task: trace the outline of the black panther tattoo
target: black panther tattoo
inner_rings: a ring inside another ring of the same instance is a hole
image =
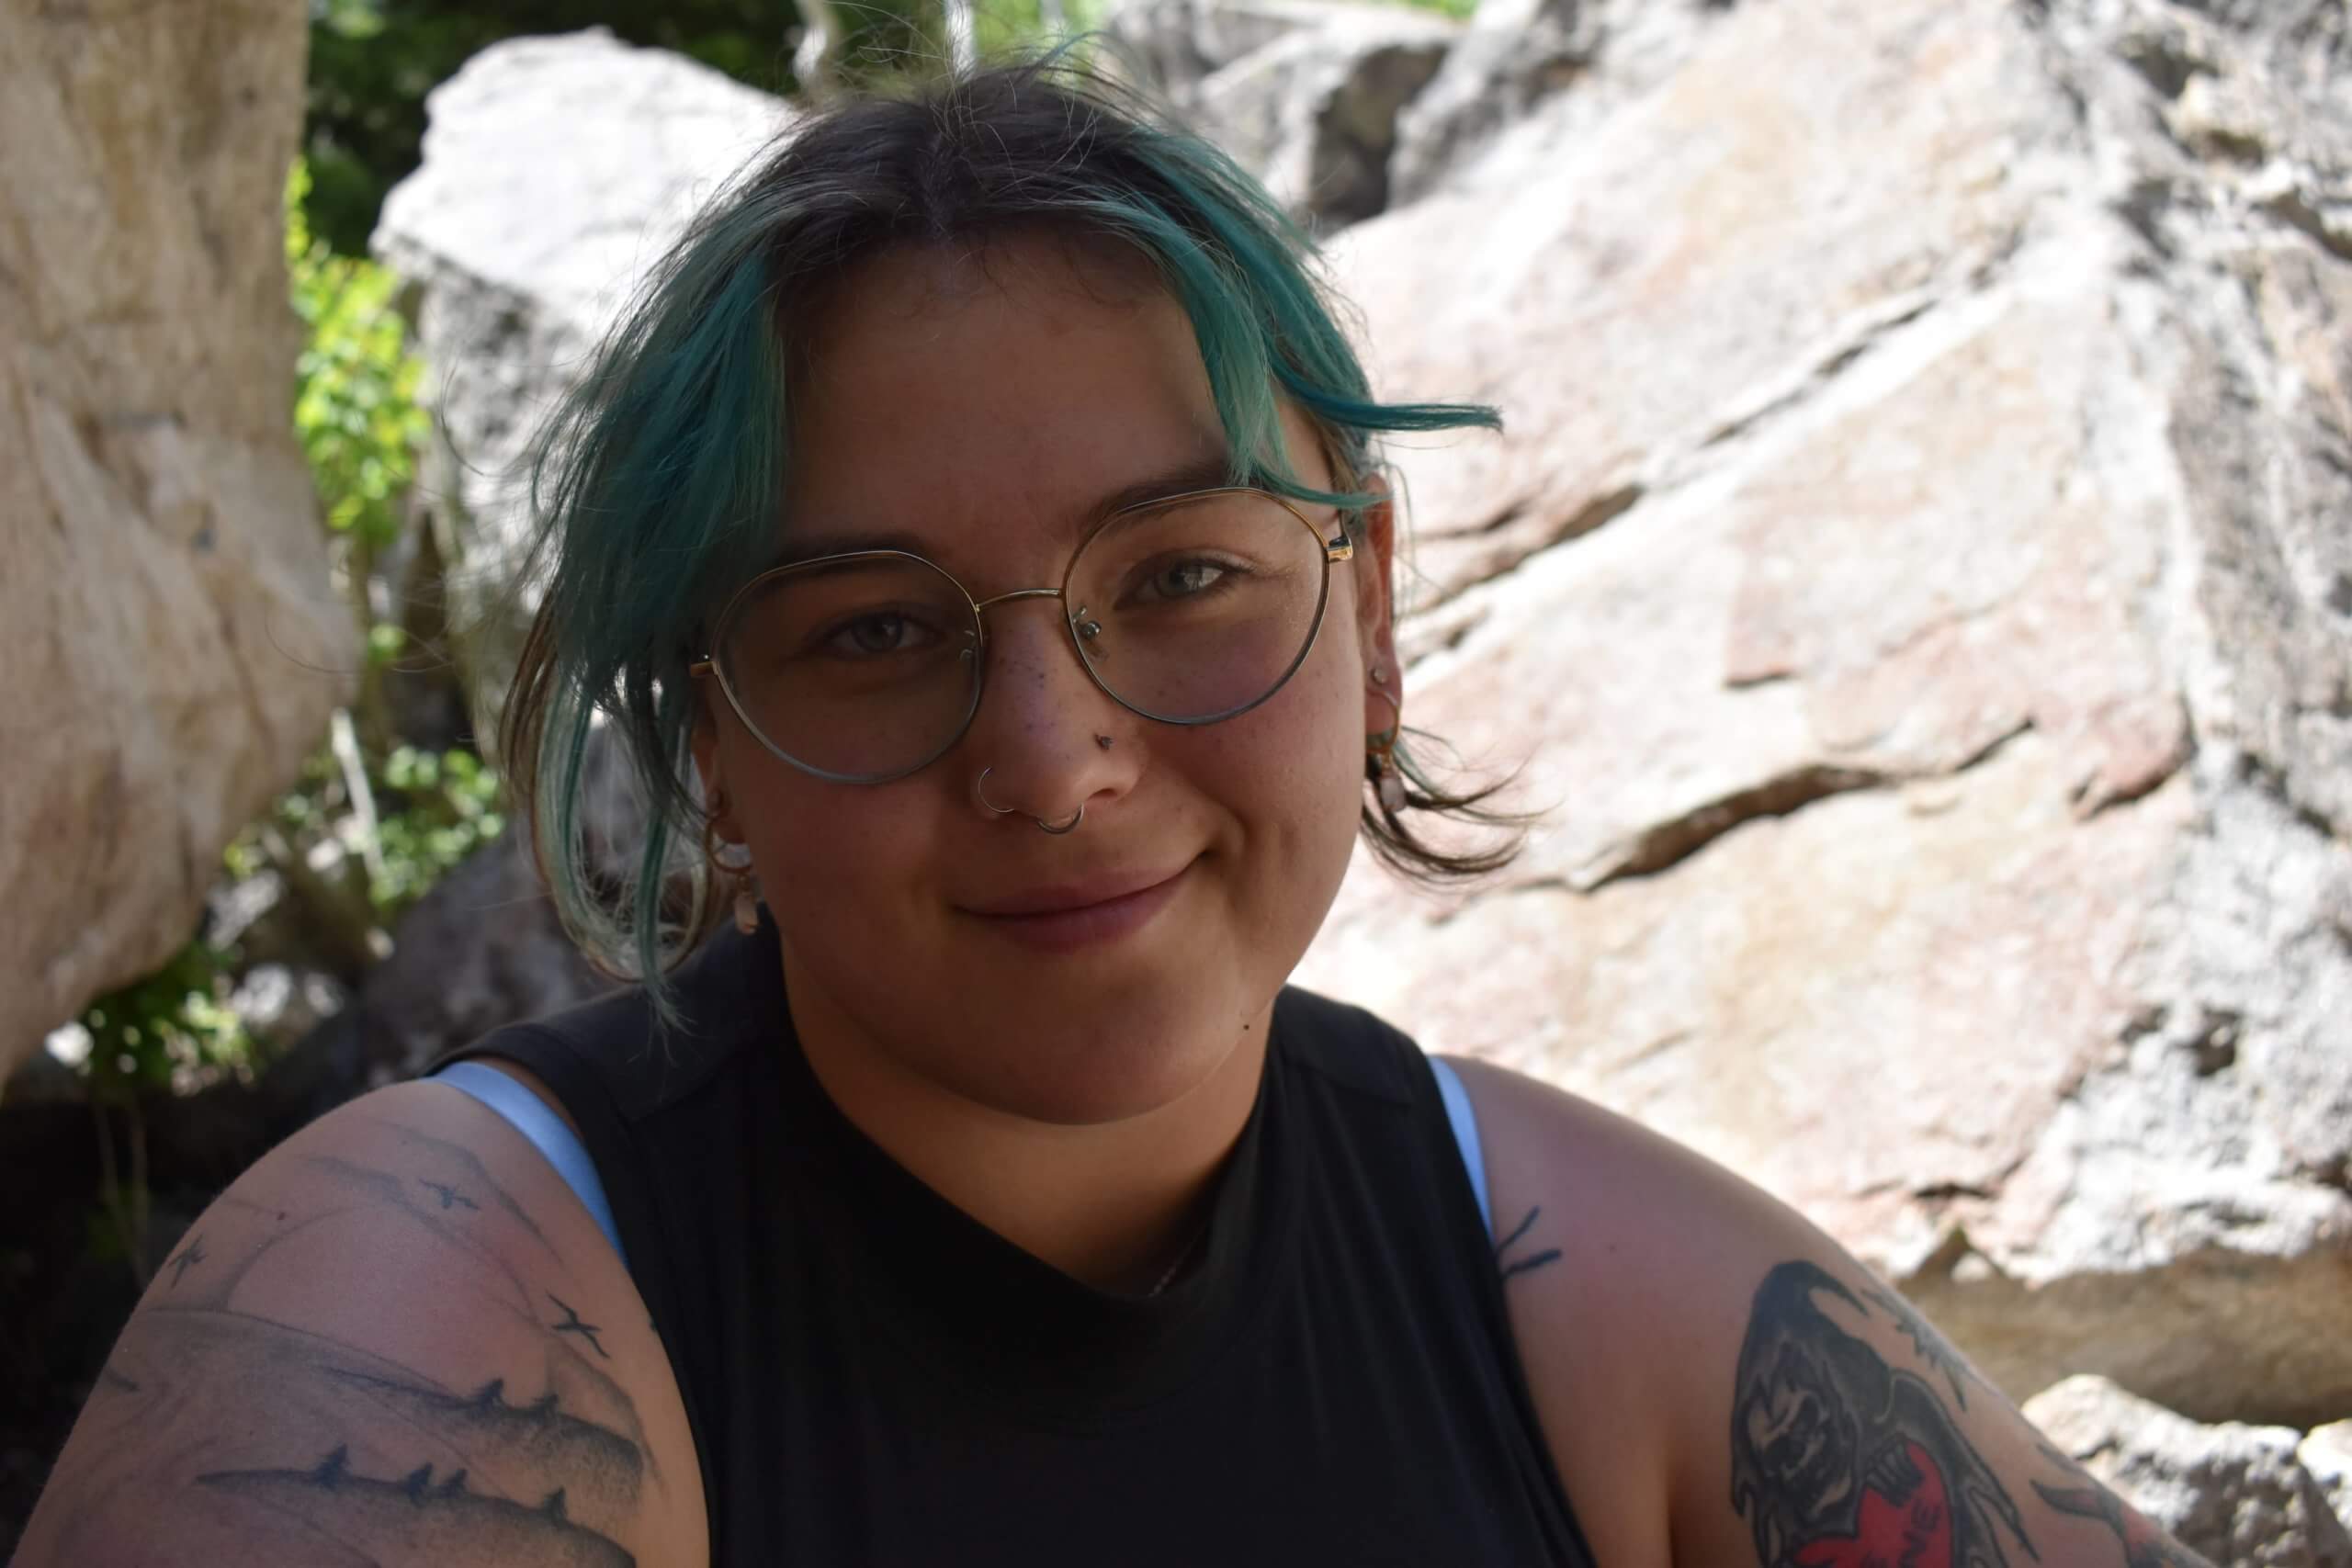
[[[2038,1562],[2014,1500],[1941,1404],[1932,1385],[1910,1372],[1892,1370],[1871,1347],[1839,1325],[1824,1308],[1825,1298],[1868,1322],[1874,1314],[1863,1297],[1813,1263],[1794,1260],[1774,1268],[1757,1292],[1737,1369],[1732,1432],[1733,1506],[1749,1523],[1761,1563],[1772,1568],[2012,1568],[2009,1547]]]

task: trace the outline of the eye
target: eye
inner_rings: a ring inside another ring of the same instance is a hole
[[[933,629],[905,614],[893,611],[880,611],[860,615],[839,623],[817,641],[818,652],[852,659],[880,657],[914,650],[937,638]]]
[[[1136,597],[1147,603],[1173,603],[1200,598],[1235,585],[1245,570],[1234,563],[1203,555],[1178,558],[1155,567],[1139,583]]]

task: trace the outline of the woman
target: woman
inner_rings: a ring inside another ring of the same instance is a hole
[[[509,710],[506,744],[567,919],[594,952],[630,951],[646,982],[567,1016],[492,1034],[435,1078],[381,1090],[322,1120],[249,1171],[192,1229],[127,1328],[29,1529],[21,1562],[856,1563],[2132,1563],[2192,1561],[2058,1458],[1894,1296],[1788,1210],[1688,1154],[1571,1097],[1477,1063],[1437,1064],[1369,1014],[1283,987],[1333,900],[1359,830],[1406,870],[1451,875],[1498,863],[1431,848],[1419,813],[1498,820],[1432,784],[1396,745],[1404,695],[1390,620],[1396,514],[1374,447],[1379,433],[1492,423],[1482,409],[1376,402],[1289,225],[1232,164],[1054,64],[990,70],[905,102],[852,102],[807,122],[684,239],[549,437],[540,476],[553,575]],[[572,809],[594,722],[634,756],[658,819],[632,887],[590,886]],[[682,915],[670,845],[684,844],[697,895]]]

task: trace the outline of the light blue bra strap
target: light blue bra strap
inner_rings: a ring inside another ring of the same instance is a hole
[[[1485,1161],[1475,1111],[1456,1071],[1444,1060],[1432,1056],[1427,1058],[1438,1083],[1447,1117],[1475,1195],[1481,1218],[1490,1238],[1494,1234]]]
[[[575,1134],[537,1095],[506,1074],[478,1061],[462,1061],[445,1067],[431,1077],[469,1094],[504,1119],[535,1145],[578,1197],[627,1266],[626,1251],[622,1247],[607,1199],[591,1156]]]

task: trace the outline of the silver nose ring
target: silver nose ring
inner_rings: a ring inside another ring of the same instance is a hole
[[[1050,824],[1041,818],[1031,818],[1040,829],[1049,834],[1059,836],[1074,830],[1082,822],[1084,807],[1082,803],[1067,821],[1059,824]],[[995,807],[984,793],[985,778],[993,771],[991,767],[984,769],[975,781],[974,791],[976,797],[986,809],[996,815],[1012,814],[1017,808]]]

